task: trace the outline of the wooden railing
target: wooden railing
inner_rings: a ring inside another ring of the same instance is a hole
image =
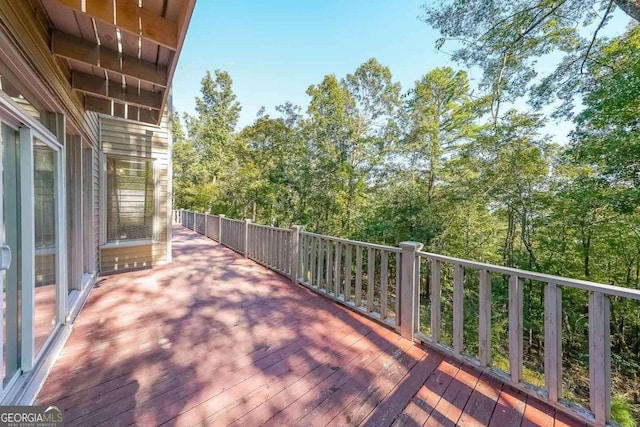
[[[397,325],[396,319],[399,311],[398,285],[400,281],[400,257],[401,249],[393,247],[337,238],[303,231],[300,235],[299,257],[300,261],[298,281],[303,284],[316,290],[369,316],[382,321],[393,326]]]
[[[182,215],[183,211],[181,210],[173,210],[172,213],[172,224],[182,224]]]
[[[488,374],[589,423],[603,426],[611,422],[611,375],[610,296],[640,301],[640,290],[618,287],[460,259],[421,251],[422,245],[416,242],[401,242],[398,248],[344,239],[307,232],[300,225],[287,229],[253,224],[249,221],[232,220],[220,215],[209,215],[183,211],[181,215],[182,224],[290,278],[294,283],[303,285],[359,312],[393,327],[403,336],[435,348],[458,360],[474,365]],[[589,351],[589,408],[584,408],[563,399],[562,340],[562,293],[565,288],[576,288],[588,293]],[[544,388],[528,383],[523,373],[523,284],[525,280],[540,284],[544,302]],[[504,286],[508,296],[508,373],[493,366],[492,327],[492,286]],[[466,351],[464,339],[465,323],[465,299],[472,291],[477,294],[477,313],[471,313],[478,327],[476,355]],[[451,338],[444,341],[442,302],[452,303]],[[453,284],[451,295],[443,296],[443,281],[445,277]]]

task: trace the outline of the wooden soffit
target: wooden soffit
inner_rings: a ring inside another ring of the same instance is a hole
[[[69,77],[73,90],[83,97],[86,110],[156,124],[160,123],[168,99],[169,89],[196,0],[41,0],[51,25],[51,53],[68,64]]]

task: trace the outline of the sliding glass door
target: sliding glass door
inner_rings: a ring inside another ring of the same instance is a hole
[[[1,355],[2,377],[0,384],[0,401],[7,397],[13,383],[24,372],[30,371],[44,353],[64,319],[66,307],[66,236],[64,218],[64,178],[62,172],[64,165],[62,147],[49,131],[15,111],[0,97],[0,286],[2,290],[2,301],[0,306],[2,318],[2,351]]]

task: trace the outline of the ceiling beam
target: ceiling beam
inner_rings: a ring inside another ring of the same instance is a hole
[[[195,8],[196,0],[182,0],[182,6],[180,10],[180,16],[178,19],[180,23],[180,29],[178,37],[178,49],[173,53],[169,62],[168,70],[169,82],[173,77],[177,66],[177,62],[185,40],[188,27]],[[169,100],[170,90],[164,90],[163,105],[169,108],[168,104]],[[159,124],[162,117],[160,117],[158,123]]]
[[[90,17],[103,22],[130,33],[137,37],[139,36],[156,44],[164,46],[174,51],[178,49],[178,27],[177,23],[163,17],[143,7],[138,7],[138,0],[117,0],[113,1],[97,0],[54,0],[59,4],[68,7],[77,12],[83,13]]]
[[[52,42],[51,50],[54,55],[68,59],[77,61],[109,71],[128,76],[141,80],[166,88],[168,80],[167,71],[167,67],[140,60],[132,56],[121,54],[116,51],[83,39],[58,31],[54,31],[52,37]]]
[[[89,95],[85,95],[85,109],[88,111],[92,111],[108,115],[137,121],[155,125],[159,124],[160,118],[159,111],[136,107],[137,106],[128,106],[126,109],[124,104],[104,98]]]
[[[152,92],[127,86],[123,87],[120,83],[108,80],[106,78],[80,72],[72,71],[72,88],[80,91],[84,93],[117,100],[122,101],[128,104],[160,110],[162,106],[162,99],[163,97],[161,92]]]

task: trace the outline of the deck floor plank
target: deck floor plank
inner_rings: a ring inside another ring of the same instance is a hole
[[[174,227],[173,262],[162,266],[100,278],[75,323],[73,332],[38,396],[35,404],[55,404],[65,410],[66,426],[168,425],[175,426],[210,425],[367,425],[371,426],[440,424],[477,425],[493,424],[502,427],[555,421],[556,427],[584,425],[459,363],[407,341],[389,329],[303,287],[292,285],[289,280],[198,234],[181,227]]]

